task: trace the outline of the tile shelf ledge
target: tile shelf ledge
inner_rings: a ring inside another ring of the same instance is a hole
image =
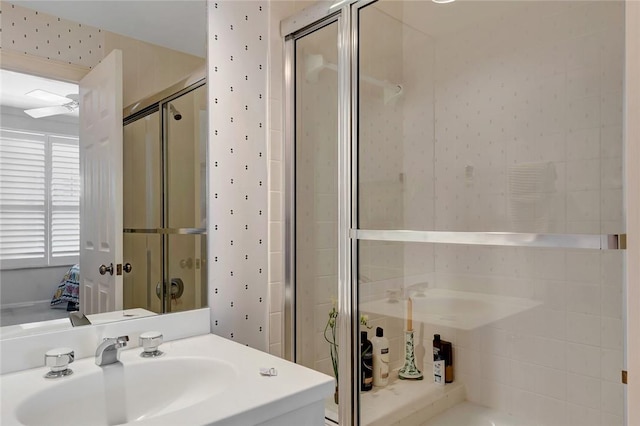
[[[414,323],[423,323],[454,328],[462,330],[472,330],[539,306],[542,302],[529,299],[470,292],[434,288],[425,290],[422,296],[412,296],[413,308],[412,319]],[[360,304],[360,311],[365,313],[381,315],[406,320],[406,303],[402,301],[390,301],[390,299],[380,299]]]

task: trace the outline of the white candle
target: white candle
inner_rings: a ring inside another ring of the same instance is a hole
[[[413,330],[412,325],[412,301],[410,297],[408,298],[407,307],[407,331],[411,331]]]

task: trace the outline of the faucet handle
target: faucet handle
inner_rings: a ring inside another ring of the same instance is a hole
[[[70,375],[74,372],[68,368],[68,364],[74,362],[75,354],[71,348],[61,347],[63,348],[55,348],[46,352],[44,357],[45,365],[51,369],[44,377],[47,378],[56,378]]]
[[[116,338],[104,338],[103,341],[110,341],[108,340],[114,341],[115,347],[118,349],[122,348],[127,346],[127,342],[129,341],[129,337],[126,335],[122,336],[120,336]]]
[[[139,343],[144,349],[140,356],[145,358],[150,357],[157,357],[162,355],[164,353],[162,351],[158,350],[158,346],[163,343],[163,336],[161,332],[157,331],[149,331],[141,334],[139,338]]]

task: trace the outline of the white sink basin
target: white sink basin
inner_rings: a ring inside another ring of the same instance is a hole
[[[96,366],[94,357],[80,359],[70,365],[74,373],[70,376],[54,379],[42,378],[48,370],[45,366],[0,376],[0,425],[55,426],[59,425],[110,426],[129,424],[137,426],[206,425],[245,426],[265,423],[268,419],[273,424],[324,425],[324,397],[333,392],[334,382],[332,378],[289,362],[214,335],[209,334],[165,343],[159,347],[165,354],[158,358],[140,358],[141,348],[131,348],[120,352],[120,362],[102,367]],[[268,377],[260,375],[260,369],[265,367],[277,370],[277,376]]]
[[[195,405],[222,392],[231,385],[237,375],[232,365],[222,361],[200,357],[178,357],[172,358],[140,359],[133,362],[114,364],[58,379],[47,380],[51,386],[37,392],[22,401],[16,409],[16,418],[22,425],[33,426],[70,425],[74,424],[110,426],[135,422],[163,415]]]

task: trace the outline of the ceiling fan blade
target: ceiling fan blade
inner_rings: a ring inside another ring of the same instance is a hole
[[[38,118],[55,115],[61,114],[65,114],[73,111],[75,109],[62,105],[58,106],[46,107],[23,110],[24,112],[34,118]]]
[[[26,93],[26,95],[39,99],[50,102],[56,102],[54,103],[64,104],[73,101],[73,99],[40,89],[36,89]]]

